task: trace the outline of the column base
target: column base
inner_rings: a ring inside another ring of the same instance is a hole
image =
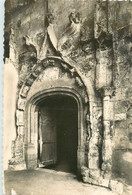
[[[8,170],[26,170],[27,169],[26,166],[25,160],[18,158],[13,158],[9,160],[8,165]]]
[[[104,172],[103,172],[99,170],[91,169],[86,168],[88,167],[83,167],[81,168],[81,172],[82,178],[84,183],[87,183],[100,186],[103,187],[109,188],[110,189],[114,192],[115,192],[120,195],[124,194],[123,193],[123,184],[120,182],[113,180],[110,179],[112,178],[105,177]]]

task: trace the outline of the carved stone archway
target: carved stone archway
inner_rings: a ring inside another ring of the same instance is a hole
[[[53,57],[53,56],[43,60],[36,65],[23,84],[19,93],[17,104],[16,117],[17,135],[16,139],[13,143],[12,150],[13,154],[13,158],[9,162],[9,166],[14,169],[18,170],[23,169],[33,169],[37,167],[37,140],[38,142],[37,136],[38,132],[37,127],[38,103],[48,96],[52,96],[54,94],[62,94],[67,95],[75,99],[77,103],[78,107],[78,172],[81,173],[84,182],[102,186],[108,187],[112,189],[115,181],[111,180],[110,170],[111,166],[108,162],[109,159],[111,163],[112,157],[111,150],[112,142],[110,136],[110,123],[107,118],[105,119],[107,109],[104,109],[109,102],[110,94],[108,93],[104,94],[103,101],[104,99],[103,105],[99,102],[95,102],[96,98],[93,93],[89,93],[94,91],[91,84],[89,87],[89,82],[84,84],[83,79],[82,81],[83,76],[77,71],[75,67],[58,57]],[[52,82],[52,86],[46,84],[44,80],[41,81],[40,77],[42,76],[45,78],[44,72],[50,68],[49,72],[56,67],[64,73],[64,75],[66,74],[68,79],[73,81],[67,85],[67,78],[65,83],[61,83],[62,80],[56,81],[53,78]],[[34,84],[39,80],[39,86]],[[102,111],[104,115],[102,120]]]
[[[38,167],[37,166],[38,154],[38,141],[37,143],[38,137],[38,104],[46,98],[55,95],[66,95],[71,97],[74,98],[77,103],[78,109],[78,140],[77,159],[77,169],[79,174],[81,170],[81,167],[86,166],[85,159],[85,153],[86,145],[84,135],[85,135],[86,125],[84,122],[85,120],[85,116],[86,112],[82,98],[79,93],[75,90],[69,88],[61,87],[59,88],[54,88],[42,91],[36,94],[27,102],[26,107],[24,114],[25,128],[26,129],[25,134],[25,152],[27,168],[29,169]]]
[[[17,103],[16,118],[17,133],[17,137],[14,143],[13,150],[14,161],[15,161],[14,165],[15,169],[20,169],[16,167],[21,164],[21,169],[27,168],[29,169],[37,167],[37,135],[38,131],[37,128],[38,102],[42,101],[45,97],[50,96],[54,94],[61,94],[67,95],[75,99],[77,103],[78,107],[78,149],[77,154],[78,158],[77,162],[78,170],[79,173],[81,171],[81,167],[87,166],[88,158],[88,144],[87,140],[90,135],[91,130],[89,120],[90,122],[89,115],[89,104],[88,95],[84,83],[78,73],[76,69],[71,65],[56,57],[51,57],[46,59],[45,59],[37,64],[33,69],[29,76],[26,78],[25,82],[21,88],[18,99]],[[65,74],[69,75],[69,80],[74,80],[73,85],[65,86],[61,86],[61,83],[57,86],[47,88],[47,86],[41,88],[40,91],[36,92],[32,95],[28,95],[31,91],[32,87],[35,82],[43,73],[48,67],[52,68],[57,67]],[[19,147],[16,146],[19,145]]]

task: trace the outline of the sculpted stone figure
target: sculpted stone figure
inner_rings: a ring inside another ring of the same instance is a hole
[[[46,32],[44,40],[39,54],[38,57],[40,60],[45,58],[47,51],[47,47],[48,43],[47,42],[48,38],[49,38],[52,45],[57,53],[58,54],[64,57],[65,56],[67,56],[72,53],[71,52],[77,48],[78,48],[80,38],[81,28],[81,17],[79,12],[76,12],[74,11],[70,13],[69,18],[69,22],[70,22],[68,26],[62,34],[61,38],[58,40],[57,40],[54,29],[54,17],[52,13],[48,13],[46,17],[47,32]]]
[[[65,56],[71,53],[72,50],[77,47],[80,35],[81,29],[81,19],[80,14],[79,12],[75,13],[77,12],[73,12],[69,15],[69,19],[70,23],[68,27],[67,27],[62,35],[62,36],[58,42],[58,50]]]

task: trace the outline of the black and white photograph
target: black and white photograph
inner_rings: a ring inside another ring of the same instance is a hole
[[[2,183],[3,195],[132,195],[132,0],[5,0],[4,7],[4,23],[3,46],[4,50],[3,57],[3,119],[2,170],[3,176]]]

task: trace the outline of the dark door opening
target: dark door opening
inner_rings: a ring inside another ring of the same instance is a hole
[[[51,96],[45,99],[39,106],[39,157],[38,155],[39,160],[46,168],[50,168],[55,170],[60,171],[75,173],[77,172],[77,157],[78,135],[78,110],[76,101],[71,97],[70,96],[56,95],[55,96]]]

